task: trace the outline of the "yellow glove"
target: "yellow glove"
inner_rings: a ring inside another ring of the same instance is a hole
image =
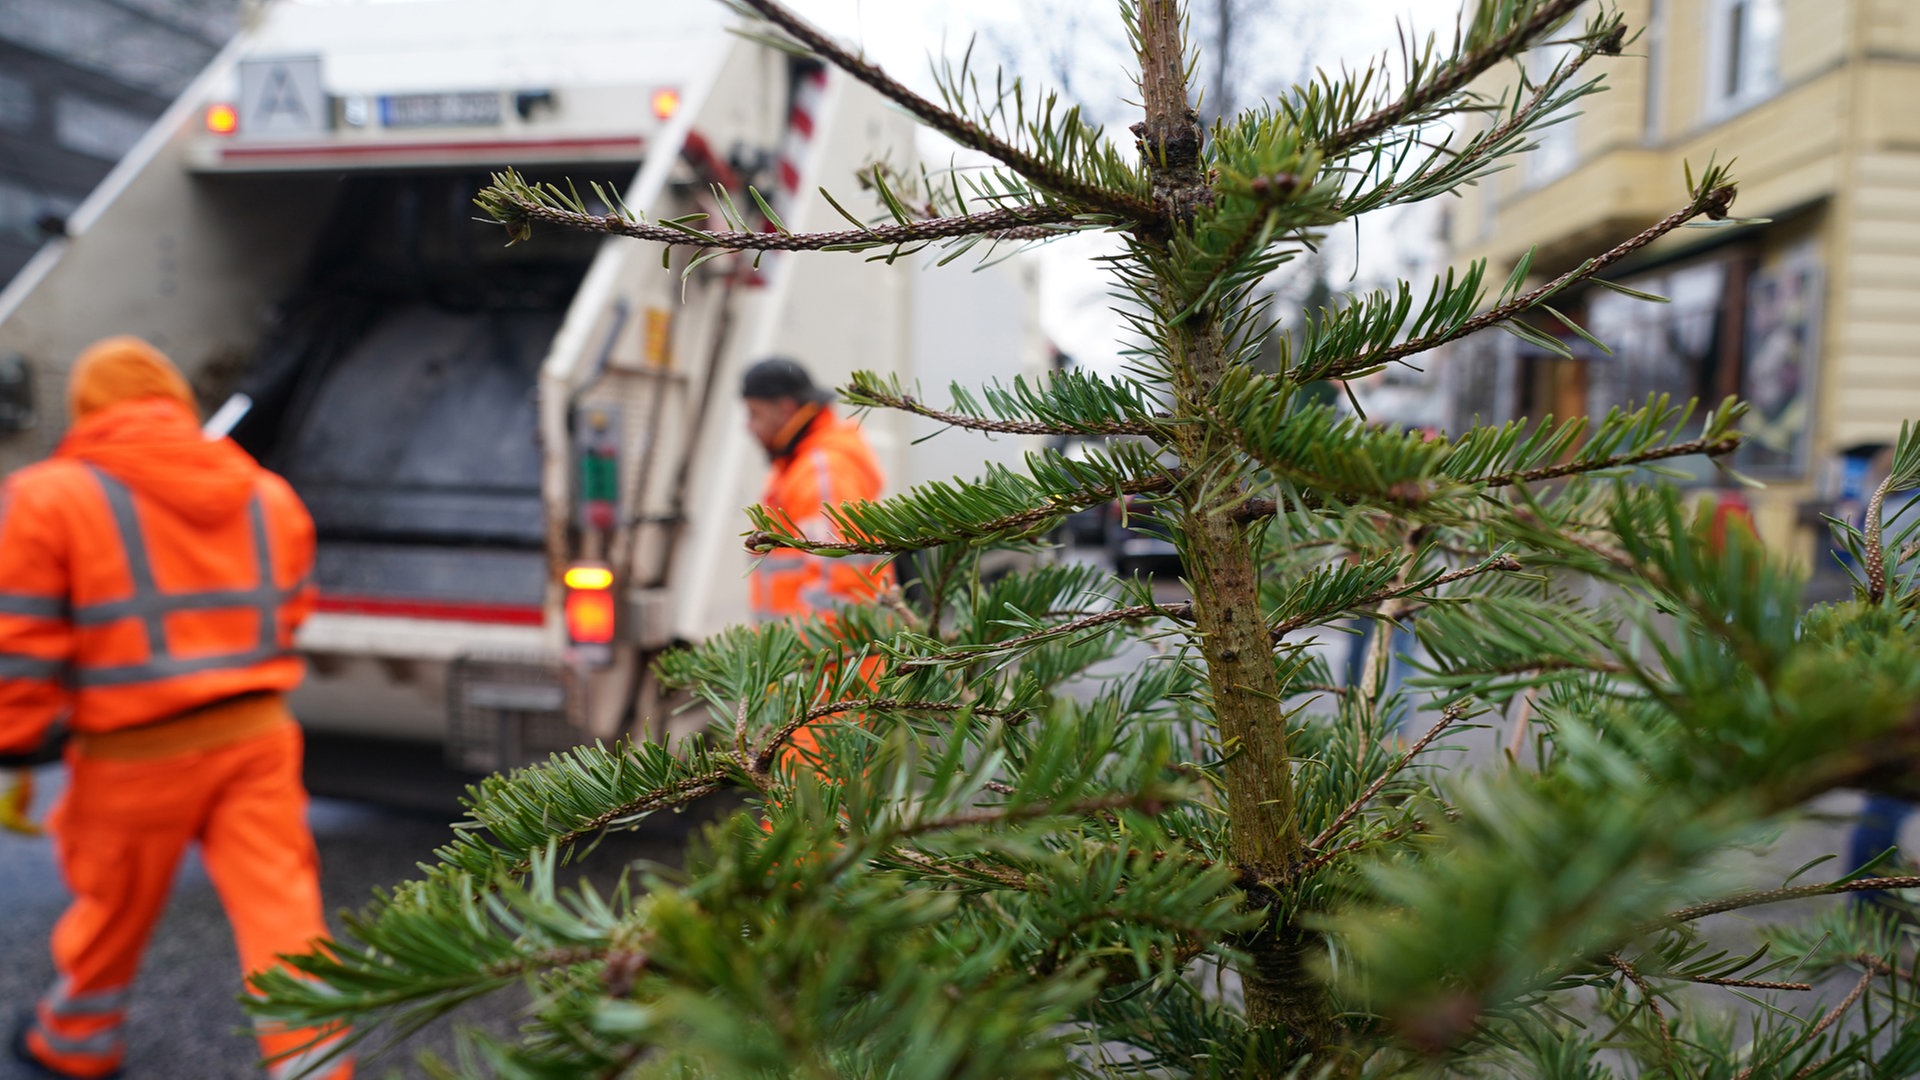
[[[0,790],[0,829],[28,836],[42,836],[45,830],[29,816],[34,795],[34,781],[32,772],[28,770],[17,770],[5,774],[4,790]]]

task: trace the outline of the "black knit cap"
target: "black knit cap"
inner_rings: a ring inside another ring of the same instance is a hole
[[[743,377],[741,394],[742,398],[761,399],[791,399],[804,402],[830,403],[836,397],[831,390],[816,386],[807,371],[794,360],[782,356],[762,360],[749,367]]]

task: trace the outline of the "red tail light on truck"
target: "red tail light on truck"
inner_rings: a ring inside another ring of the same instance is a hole
[[[613,571],[605,564],[584,562],[571,565],[562,577],[565,588],[564,619],[568,638],[569,656],[577,666],[602,668],[610,663],[616,622],[616,602]]]

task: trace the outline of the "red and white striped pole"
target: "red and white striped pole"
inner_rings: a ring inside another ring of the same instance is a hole
[[[800,204],[804,169],[809,159],[828,81],[828,67],[809,63],[794,78],[790,106],[776,169],[776,189],[767,201],[784,223],[790,221]],[[783,252],[767,252],[759,261],[759,273],[749,273],[749,283],[761,285],[767,284]],[[763,225],[763,231],[777,231],[770,220]]]

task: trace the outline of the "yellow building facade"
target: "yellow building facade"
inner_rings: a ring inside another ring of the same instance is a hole
[[[1516,167],[1483,180],[1447,209],[1443,232],[1453,261],[1488,260],[1490,278],[1501,281],[1530,247],[1542,280],[1629,237],[1685,204],[1684,166],[1732,160],[1739,187],[1734,213],[1771,222],[1738,229],[1680,230],[1606,272],[1606,278],[1672,299],[1652,306],[1608,290],[1589,287],[1562,309],[1610,346],[1604,354],[1547,319],[1535,324],[1567,341],[1576,358],[1566,360],[1502,334],[1467,344],[1449,367],[1455,413],[1500,419],[1603,411],[1660,392],[1712,402],[1734,392],[1752,403],[1751,442],[1735,464],[1768,487],[1747,497],[1765,539],[1814,555],[1816,513],[1857,488],[1878,446],[1892,442],[1903,420],[1920,418],[1920,0],[1620,0],[1619,9],[1639,34],[1621,58],[1599,60],[1611,90],[1579,101],[1580,115],[1545,131]],[[1529,62],[1537,76],[1552,68],[1558,47],[1546,46]]]

